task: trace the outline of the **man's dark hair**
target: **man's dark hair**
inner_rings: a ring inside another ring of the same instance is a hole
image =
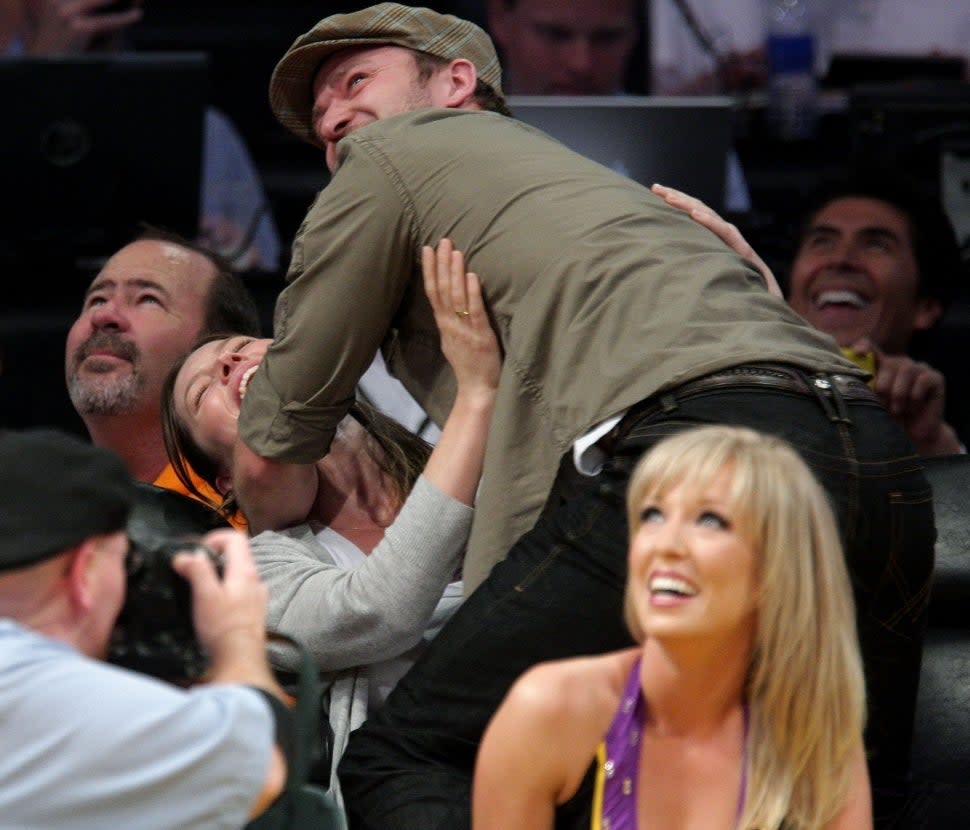
[[[897,169],[881,166],[860,167],[845,176],[825,181],[810,200],[799,234],[799,245],[819,211],[835,200],[854,197],[867,198],[885,202],[901,212],[908,221],[918,273],[918,295],[938,300],[944,310],[963,289],[964,268],[955,232],[937,194],[911,179]]]
[[[477,78],[473,97],[480,107],[484,110],[511,117],[512,113],[504,97],[497,92],[492,86]],[[448,65],[450,61],[425,53],[412,50],[418,73],[418,80],[422,83],[426,83],[436,71]]]
[[[259,311],[252,294],[227,258],[196,242],[187,239],[178,234],[159,227],[143,224],[141,232],[135,241],[149,240],[173,244],[202,256],[212,264],[214,271],[213,281],[206,299],[206,306],[200,338],[211,334],[229,332],[256,337],[262,335]]]

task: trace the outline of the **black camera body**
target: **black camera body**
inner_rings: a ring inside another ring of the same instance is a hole
[[[133,541],[128,556],[128,574],[126,599],[117,619],[109,649],[109,661],[118,665],[175,682],[197,680],[206,669],[207,660],[195,634],[192,615],[192,599],[190,586],[172,567],[172,559],[180,552],[202,552],[208,555],[221,576],[222,560],[217,554],[196,541],[167,540],[152,548],[144,548]]]
[[[229,526],[220,514],[185,496],[147,484],[138,484],[136,503],[126,527],[130,542],[126,598],[115,625],[108,650],[108,662],[177,683],[189,683],[199,678],[206,669],[207,659],[195,635],[192,614],[191,585],[172,569],[172,559],[179,552],[202,551],[209,555],[220,576],[222,572],[221,558],[198,541],[199,537],[212,530]]]

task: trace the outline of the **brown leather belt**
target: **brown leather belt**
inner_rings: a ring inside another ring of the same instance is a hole
[[[714,389],[740,386],[747,387],[780,389],[806,395],[831,392],[833,388],[846,400],[878,400],[878,395],[862,380],[852,375],[820,373],[812,373],[787,364],[768,363],[764,364],[748,364],[732,367],[688,381],[669,390],[676,398],[702,391]]]
[[[722,389],[766,389],[781,390],[816,398],[836,420],[847,420],[843,411],[842,401],[866,400],[879,403],[878,395],[863,380],[851,375],[823,373],[814,373],[789,364],[766,363],[738,365],[690,380],[655,394],[630,408],[611,433],[608,440],[614,441],[623,435],[633,423],[653,414],[675,410],[678,402],[699,393]]]

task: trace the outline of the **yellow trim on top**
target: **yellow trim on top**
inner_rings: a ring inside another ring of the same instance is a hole
[[[597,769],[593,795],[591,817],[591,830],[602,830],[602,818],[604,797],[605,777],[606,749],[605,742],[601,742],[597,747],[596,756],[596,761]]]

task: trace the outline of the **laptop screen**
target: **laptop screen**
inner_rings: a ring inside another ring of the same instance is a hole
[[[674,187],[699,198],[717,210],[722,210],[724,203],[727,155],[732,144],[733,101],[726,97],[598,96],[510,96],[509,101],[513,114],[521,120],[547,133],[572,149],[647,186],[657,182]]]
[[[103,258],[131,239],[141,220],[193,237],[197,234],[204,111],[207,98],[207,59],[202,53],[155,53],[55,58],[16,58],[0,60],[0,86],[6,94],[4,127],[0,132],[0,187],[11,210],[0,232],[0,259],[21,262],[44,260],[76,264]]]

